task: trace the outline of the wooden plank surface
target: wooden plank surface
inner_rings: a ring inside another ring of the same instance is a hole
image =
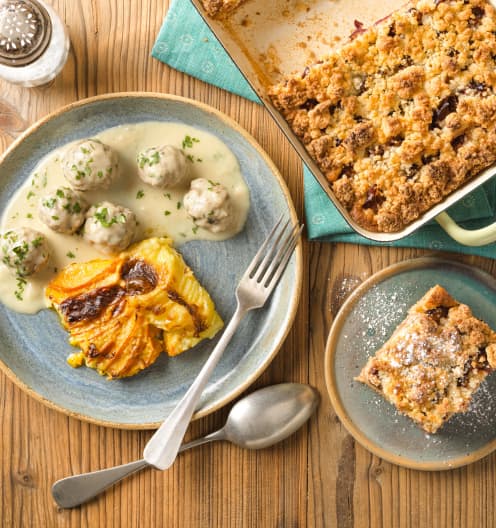
[[[138,459],[151,432],[118,431],[84,423],[51,410],[30,398],[0,373],[1,472],[0,527],[240,527],[372,527],[410,528],[437,527],[496,527],[494,511],[496,483],[496,457],[492,455],[468,467],[446,472],[426,473],[399,468],[371,455],[350,437],[337,419],[326,393],[323,364],[325,343],[330,325],[350,289],[381,268],[406,258],[422,255],[429,251],[304,242],[305,262],[303,294],[295,325],[278,356],[253,387],[284,381],[306,382],[318,387],[323,399],[317,414],[300,432],[278,446],[258,452],[244,451],[222,442],[183,453],[170,472],[146,471],[127,480],[91,504],[72,510],[58,510],[51,497],[49,488],[55,480],[73,473],[97,469]],[[4,150],[26,126],[62,105],[100,93],[138,90],[168,92],[198,99],[219,109],[235,119],[259,141],[286,178],[299,213],[303,218],[303,196],[301,163],[263,108],[172,70],[148,55],[169,4],[163,0],[55,0],[51,2],[68,24],[72,43],[70,58],[62,74],[48,86],[26,90],[0,81],[0,150]],[[191,425],[187,438],[198,437],[222,425],[230,406]],[[496,274],[496,264],[487,259],[449,255]]]

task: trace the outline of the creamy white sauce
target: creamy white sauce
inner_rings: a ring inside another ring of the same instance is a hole
[[[135,213],[138,221],[138,229],[134,241],[156,236],[170,236],[177,246],[192,239],[219,241],[232,237],[244,227],[249,207],[249,191],[243,179],[237,159],[224,143],[214,136],[201,130],[178,123],[144,122],[107,129],[94,137],[109,145],[119,154],[120,175],[108,190],[84,192],[84,197],[92,204],[105,200],[128,207]],[[20,290],[16,277],[0,262],[0,300],[12,310],[25,313],[34,313],[46,307],[44,292],[46,285],[61,269],[73,262],[82,262],[97,258],[109,258],[86,242],[78,235],[67,235],[56,233],[46,226],[38,217],[38,203],[40,198],[59,187],[69,185],[62,172],[61,159],[72,143],[53,151],[41,161],[11,199],[2,216],[0,228],[1,233],[23,226],[38,230],[46,236],[51,250],[50,259],[46,268],[32,277],[26,277],[27,282]],[[136,161],[136,155],[146,147],[172,145],[182,149],[191,161],[190,178],[205,178],[226,186],[231,199],[235,216],[232,228],[221,233],[213,233],[195,225],[185,212],[182,202],[183,197],[189,189],[189,180],[184,186],[167,189],[155,189],[139,179]],[[196,140],[183,142],[187,136]]]

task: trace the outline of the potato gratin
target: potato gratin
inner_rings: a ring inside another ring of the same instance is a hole
[[[211,338],[224,326],[208,293],[199,283],[180,255],[171,246],[172,241],[167,238],[150,238],[134,245],[114,258],[93,260],[89,262],[71,264],[58,274],[49,284],[46,290],[47,299],[60,315],[62,324],[70,334],[70,344],[80,348],[80,352],[69,357],[68,361],[73,366],[85,364],[111,379],[133,376],[155,362],[160,353],[164,351],[173,356],[180,354],[206,338]]]

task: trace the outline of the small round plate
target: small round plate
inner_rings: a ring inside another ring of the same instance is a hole
[[[337,415],[354,438],[374,454],[390,462],[406,467],[423,470],[438,470],[455,468],[477,460],[496,449],[496,374],[489,375],[476,394],[468,412],[454,416],[435,434],[428,434],[400,413],[381,396],[365,385],[354,380],[370,356],[374,355],[406,315],[408,308],[420,299],[432,286],[439,284],[449,291],[457,300],[470,306],[475,316],[486,321],[492,328],[496,328],[496,279],[480,270],[457,262],[428,257],[406,261],[393,265],[375,274],[359,286],[344,303],[333,324],[326,347],[325,369],[328,392]]]
[[[227,322],[235,310],[235,288],[246,268],[270,230],[282,214],[296,222],[297,217],[286,185],[274,164],[253,138],[231,119],[209,106],[177,96],[148,93],[128,93],[100,96],[82,101],[66,107],[35,124],[12,145],[0,160],[0,207],[4,209],[10,197],[43,157],[54,149],[77,139],[90,137],[108,128],[124,124],[148,121],[178,122],[202,129],[218,137],[236,156],[250,192],[251,204],[245,228],[234,238],[221,242],[193,241],[181,245],[179,250],[201,283],[211,295],[221,316]],[[43,310],[34,316],[12,312],[0,304],[0,368],[16,383],[30,394],[51,407],[75,417],[106,426],[140,429],[157,427],[167,416],[192,383],[216,342],[208,340],[175,358],[169,358],[163,353],[152,366],[132,378],[108,381],[89,368],[74,369],[67,365],[66,358],[74,350],[68,343],[68,336],[52,310]],[[250,312],[243,321],[216,368],[202,396],[195,418],[205,415],[223,406],[247,388],[264,370],[278,351],[292,324],[296,311],[301,287],[302,259],[299,245],[270,301],[263,309]]]

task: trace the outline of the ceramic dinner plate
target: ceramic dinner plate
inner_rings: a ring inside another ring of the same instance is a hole
[[[284,182],[274,165],[256,142],[232,120],[208,106],[180,97],[146,93],[142,94],[117,94],[92,98],[67,107],[38,122],[11,146],[0,162],[0,205],[3,209],[15,190],[29,175],[41,158],[57,147],[77,139],[90,137],[107,128],[127,123],[150,121],[178,122],[205,130],[221,139],[236,156],[250,192],[251,205],[245,229],[234,238],[221,242],[194,241],[183,244],[178,249],[212,297],[223,320],[228,321],[235,308],[235,287],[245,269],[277,219],[282,215],[296,220],[296,214]],[[66,362],[67,355],[74,350],[68,343],[68,335],[61,326],[54,311],[44,310],[35,315],[26,315],[13,312],[0,306],[0,366],[11,379],[32,395],[50,406],[75,417],[104,425],[127,428],[153,428],[163,421],[193,381],[216,342],[209,340],[173,359],[162,354],[154,365],[132,378],[108,381],[89,368],[72,369]],[[278,350],[289,330],[295,315],[301,284],[301,248],[298,247],[268,305],[247,315],[220,361],[203,395],[195,417],[206,415],[225,404],[249,386],[267,366]]]
[[[479,459],[496,448],[496,373],[489,376],[477,392],[469,411],[454,416],[435,434],[427,434],[406,417],[400,414],[378,394],[364,384],[354,381],[369,357],[388,339],[397,325],[405,318],[408,308],[421,298],[432,286],[439,284],[444,287],[458,300],[470,306],[475,316],[484,320],[494,329],[496,325],[496,279],[483,271],[452,261],[426,257],[405,261],[382,270],[363,283],[350,295],[337,316],[330,333],[326,350],[326,382],[333,405],[342,422],[355,439],[372,452],[384,459],[399,465],[422,470],[448,469],[461,466]]]

